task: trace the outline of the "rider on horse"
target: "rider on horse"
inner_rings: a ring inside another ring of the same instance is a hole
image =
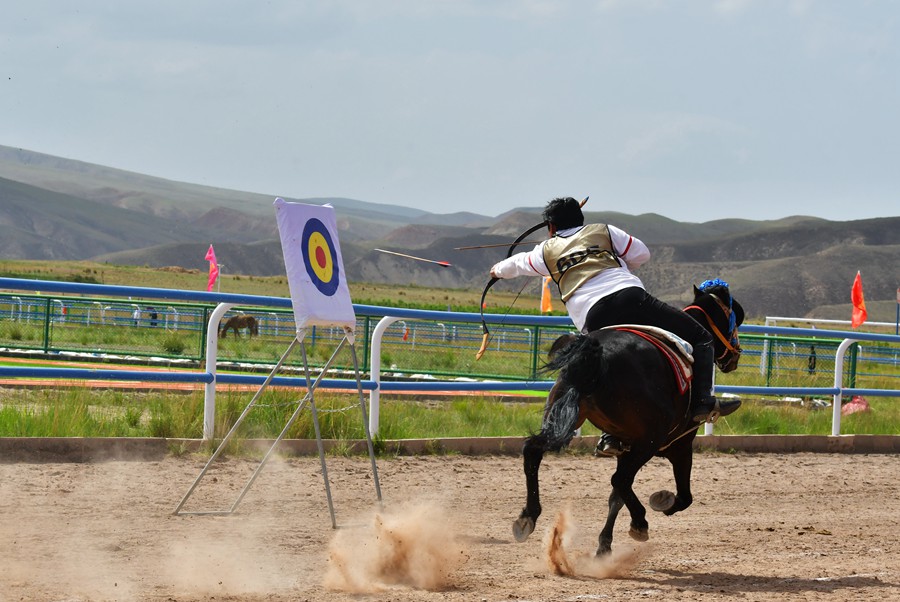
[[[694,422],[699,423],[732,413],[740,406],[740,400],[719,401],[712,393],[713,361],[712,335],[687,314],[658,300],[644,290],[643,282],[630,271],[650,260],[650,251],[642,241],[611,225],[601,224],[584,225],[584,217],[579,202],[570,197],[553,199],[544,207],[543,216],[551,238],[536,245],[533,250],[516,254],[494,265],[490,271],[491,276],[501,279],[524,275],[550,276],[558,286],[561,298],[575,326],[585,333],[616,324],[639,324],[658,327],[674,333],[692,345],[694,374],[691,392],[691,410]],[[604,435],[597,447],[600,455],[617,456],[625,451],[623,443],[608,435]]]

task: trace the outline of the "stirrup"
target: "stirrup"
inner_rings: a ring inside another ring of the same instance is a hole
[[[735,411],[741,406],[741,399],[735,399],[731,400],[723,407],[718,397],[712,396],[712,408],[707,412],[702,408],[707,404],[703,403],[693,415],[693,420],[696,424],[705,422],[713,424],[722,416],[728,415]]]
[[[610,435],[604,433],[599,440],[594,451],[594,457],[618,457],[631,450],[630,446]]]

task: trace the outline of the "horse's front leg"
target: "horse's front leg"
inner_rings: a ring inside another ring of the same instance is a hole
[[[666,515],[671,515],[687,508],[692,504],[691,481],[693,451],[692,446],[693,437],[685,437],[674,445],[666,452],[665,456],[671,463],[677,491],[674,495],[667,491],[659,491],[650,496],[650,504],[653,509],[662,512]]]
[[[599,545],[596,554],[598,556],[604,555],[610,553],[613,539],[613,532],[616,520],[620,510],[625,505],[617,490],[613,488],[610,494],[608,502],[608,512],[605,524],[599,535]]]
[[[617,516],[623,505],[628,508],[631,519],[629,534],[632,538],[638,541],[647,541],[649,528],[646,518],[646,510],[633,490],[633,483],[638,471],[650,458],[651,454],[634,449],[619,457],[617,463],[617,468],[611,479],[613,490],[610,496],[607,520],[600,534],[597,555],[604,555],[611,551],[613,529]]]
[[[539,434],[526,439],[523,450],[524,466],[527,493],[526,504],[517,520],[513,524],[513,531],[515,538],[518,542],[524,542],[534,530],[536,522],[542,511],[540,501],[538,472],[545,450],[543,439]]]

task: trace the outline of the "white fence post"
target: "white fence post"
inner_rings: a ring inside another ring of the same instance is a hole
[[[845,339],[840,343],[836,352],[835,360],[834,379],[834,388],[838,390],[833,396],[832,435],[835,436],[840,435],[841,411],[842,407],[841,403],[843,394],[841,390],[843,379],[843,362],[846,351],[856,340],[851,339]]]
[[[205,364],[205,371],[212,375],[212,380],[205,384],[203,432],[203,440],[212,440],[214,436],[216,377],[216,367],[218,343],[218,324],[226,312],[236,305],[231,303],[219,303],[210,315],[206,334],[207,340]]]
[[[385,316],[381,319],[373,330],[371,347],[370,368],[370,377],[374,382],[374,386],[369,395],[370,399],[369,416],[369,427],[370,435],[374,437],[378,433],[380,400],[381,364],[381,355],[382,337],[387,328],[393,323],[401,320],[396,317]]]

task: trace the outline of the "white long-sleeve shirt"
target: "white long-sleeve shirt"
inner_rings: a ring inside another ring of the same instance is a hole
[[[566,304],[567,311],[576,327],[583,332],[588,310],[600,299],[616,291],[633,286],[644,288],[643,282],[631,271],[650,260],[650,252],[646,245],[639,239],[614,226],[608,225],[612,246],[619,258],[620,267],[603,270],[588,280],[573,293]],[[504,279],[519,276],[550,276],[550,271],[544,261],[543,247],[546,241],[537,244],[531,251],[516,254],[494,265],[491,270],[492,275]],[[569,237],[581,230],[584,226],[558,231],[555,236]]]

